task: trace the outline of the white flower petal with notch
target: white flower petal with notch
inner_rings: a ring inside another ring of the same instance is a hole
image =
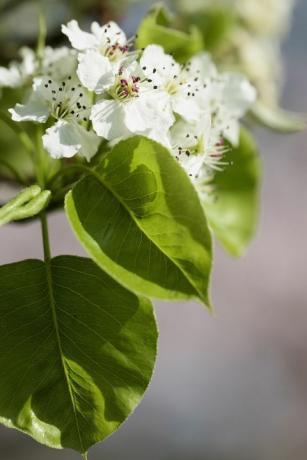
[[[67,36],[73,48],[78,49],[76,50],[82,51],[95,48],[99,46],[99,42],[98,38],[94,35],[90,33],[83,31],[79,26],[78,22],[75,20],[71,20],[66,25],[62,25],[62,33]]]

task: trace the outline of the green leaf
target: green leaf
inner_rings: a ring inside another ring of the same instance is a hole
[[[251,115],[260,123],[264,126],[275,131],[285,133],[293,133],[303,131],[307,129],[307,116],[297,114],[283,110],[277,107],[272,109],[259,101],[252,106]]]
[[[91,446],[115,431],[139,403],[150,380],[155,362],[157,333],[153,311],[150,302],[143,298],[139,298],[118,284],[102,271],[91,260],[70,256],[63,256],[52,259],[48,264],[38,260],[29,260],[0,267],[0,421],[8,427],[15,428],[32,436],[36,440],[53,448],[71,448],[84,453]]]
[[[258,218],[259,190],[261,171],[260,161],[256,145],[248,132],[242,129],[241,133],[240,144],[238,148],[233,148],[227,155],[230,165],[223,171],[217,173],[214,181],[216,188],[216,200],[212,203],[207,203],[204,205],[209,224],[225,249],[233,256],[242,256],[254,234]]]
[[[157,44],[162,46],[167,53],[171,53],[179,62],[186,62],[194,55],[204,49],[204,45],[202,35],[196,26],[191,26],[189,33],[188,33],[172,28],[172,20],[168,12],[163,5],[156,5],[142,21],[138,30],[136,42],[136,47],[140,49],[152,44]]]
[[[8,223],[12,221],[17,221],[36,216],[38,214],[47,206],[50,200],[51,194],[50,190],[43,190],[37,185],[33,185],[21,191],[17,196],[10,200],[10,201],[0,208],[0,226]]]
[[[223,6],[223,8],[216,6],[212,6],[212,7],[198,13],[184,18],[185,22],[194,24],[202,34],[205,48],[207,50],[213,52],[227,41],[228,36],[236,25],[236,16],[231,8]]]
[[[66,197],[66,210],[70,223],[80,242],[95,261],[106,271],[118,281],[130,289],[150,297],[169,299],[197,298],[209,305],[208,287],[211,268],[211,237],[203,210],[196,193],[187,175],[167,150],[159,144],[142,137],[134,137],[118,144],[102,162],[95,175],[86,177],[79,182]]]

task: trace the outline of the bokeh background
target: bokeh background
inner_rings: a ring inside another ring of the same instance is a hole
[[[90,460],[306,460],[307,452],[307,159],[307,133],[283,136],[260,130],[256,132],[264,165],[261,218],[257,235],[246,256],[240,260],[231,259],[217,246],[213,285],[215,313],[212,317],[199,305],[191,302],[177,304],[155,303],[160,329],[159,357],[153,380],[141,405],[116,434],[90,451]],[[282,104],[289,109],[307,112],[307,63],[306,44],[307,0],[297,0],[291,35],[283,47],[287,76]],[[80,457],[72,451],[51,451],[18,432],[0,426],[0,460],[72,460]],[[39,226],[35,223],[20,226],[12,225],[0,229],[0,263],[4,264],[24,258],[41,257]],[[50,223],[53,254],[83,254],[72,235],[63,214],[58,212],[52,215]],[[0,15],[0,41],[4,40],[4,32],[10,31],[9,46],[15,46],[16,38],[22,40],[33,32],[33,22],[25,20],[34,14],[25,7],[21,14],[23,27],[19,27],[18,18],[2,11]],[[143,2],[129,9],[122,24],[131,33],[148,6]],[[69,6],[79,2],[48,2],[54,6],[49,17],[50,26],[55,25],[69,14]],[[1,198],[8,192],[7,185],[2,183],[0,189]],[[12,4],[15,0],[1,4]]]

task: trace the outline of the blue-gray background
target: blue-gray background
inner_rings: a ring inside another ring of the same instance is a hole
[[[159,356],[154,378],[141,405],[119,431],[104,443],[93,448],[89,454],[92,460],[306,460],[307,444],[307,200],[307,133],[284,137],[262,131],[257,133],[264,163],[264,177],[261,220],[257,236],[245,258],[234,262],[217,247],[213,289],[216,310],[213,318],[199,305],[191,303],[173,304],[157,303],[156,307],[160,330]],[[289,109],[307,112],[307,1],[299,0],[295,12],[292,33],[284,47],[287,75],[283,104]],[[0,460],[72,460],[80,457],[71,451],[52,451],[36,443],[22,434],[5,428],[0,428]],[[28,257],[41,256],[39,227],[35,224],[20,227],[12,226],[1,229],[0,263],[6,263]],[[51,218],[51,233],[53,253],[82,253],[70,231],[63,215],[59,213]],[[130,28],[142,13],[143,7],[135,8],[126,26]]]

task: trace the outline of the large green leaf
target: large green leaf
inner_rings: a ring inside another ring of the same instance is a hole
[[[256,145],[247,131],[242,130],[240,140],[240,144],[238,148],[233,148],[227,155],[227,160],[231,163],[225,170],[217,173],[215,178],[216,192],[216,200],[205,204],[206,214],[210,225],[221,243],[230,254],[236,256],[240,256],[246,249],[254,233],[256,227],[258,216],[259,187],[261,172],[260,161]]]
[[[134,137],[118,144],[102,162],[94,175],[86,177],[79,182],[68,195],[66,201],[66,211],[72,227],[81,243],[96,262],[113,277],[132,290],[151,297],[171,299],[195,297],[209,305],[208,288],[211,266],[211,237],[203,210],[196,193],[187,175],[166,149],[159,144],[142,137]]]
[[[137,297],[118,284],[103,272],[91,260],[70,256],[62,256],[53,259],[46,264],[38,260],[29,260],[0,267],[0,421],[7,426],[19,429],[42,443],[55,448],[72,448],[83,453],[93,444],[103,439],[118,428],[139,402],[150,380],[155,360],[157,332],[151,304],[146,299]]]
[[[151,10],[141,23],[138,30],[136,42],[137,48],[144,48],[151,44],[157,44],[162,46],[167,53],[173,54],[174,58],[181,62],[185,62],[198,52],[204,49],[204,45],[202,35],[196,26],[190,26],[189,33],[184,32],[173,28],[172,23],[173,22],[167,10],[161,5],[157,5]]]

